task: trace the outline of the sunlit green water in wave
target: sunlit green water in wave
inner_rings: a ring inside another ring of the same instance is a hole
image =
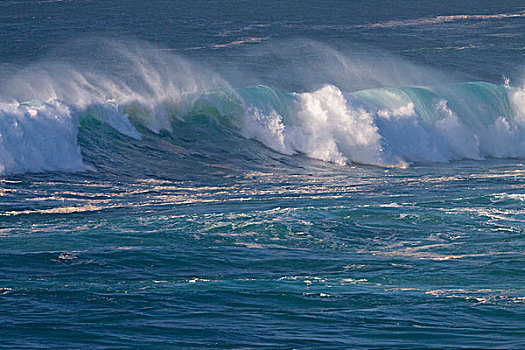
[[[132,144],[122,136],[113,138],[114,158],[106,161],[96,150],[112,130],[96,124],[82,128],[79,138],[87,162],[97,158],[98,172],[81,174],[48,174],[11,176],[1,180],[0,257],[0,337],[4,346],[35,347],[103,347],[260,348],[422,347],[519,348],[525,336],[524,212],[525,186],[523,163],[511,159],[414,166],[405,170],[370,167],[342,167],[297,156],[282,156],[250,141],[243,142],[245,151],[253,156],[248,163],[231,139],[227,144],[240,156],[235,160],[217,142],[214,159],[208,159],[209,153],[180,154],[180,161],[163,159],[162,136]],[[127,168],[118,164],[119,142],[128,145]],[[150,167],[146,160],[154,159],[165,166]],[[89,130],[96,130],[100,138],[92,138]],[[172,141],[163,146],[175,149]],[[219,157],[231,158],[227,164]]]

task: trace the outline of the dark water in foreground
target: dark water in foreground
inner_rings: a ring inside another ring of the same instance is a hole
[[[2,328],[0,332],[4,346],[125,347],[156,347],[269,348],[413,347],[520,348],[525,334],[523,255],[524,249],[524,195],[515,193],[524,186],[522,163],[494,161],[416,167],[391,171],[368,167],[343,168],[302,160],[301,172],[287,159],[280,159],[266,169],[248,170],[209,168],[208,184],[195,180],[101,178],[97,176],[39,175],[18,177],[2,182],[4,204],[1,224]]]

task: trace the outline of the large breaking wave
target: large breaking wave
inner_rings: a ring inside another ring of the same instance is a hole
[[[463,159],[481,160],[487,157],[509,158],[525,158],[525,88],[481,82],[435,84],[431,86],[382,87],[345,91],[344,87],[328,82],[310,91],[286,92],[268,85],[254,85],[233,87],[224,79],[210,70],[153,49],[145,50],[112,44],[113,71],[79,68],[65,63],[41,64],[25,69],[10,77],[0,90],[0,174],[49,171],[81,171],[97,167],[96,156],[86,164],[77,137],[84,120],[94,120],[109,126],[129,140],[141,140],[144,133],[156,134],[167,132],[174,135],[191,133],[192,128],[201,129],[209,124],[197,122],[203,119],[213,122],[218,131],[210,137],[185,147],[201,147],[203,142],[214,143],[232,136],[255,140],[276,152],[288,155],[303,154],[313,158],[342,165],[356,163],[390,167],[405,167],[414,162],[444,162]],[[102,152],[111,157],[111,141]]]

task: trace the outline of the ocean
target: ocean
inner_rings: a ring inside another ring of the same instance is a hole
[[[519,349],[525,346],[525,8],[523,1],[317,1],[3,0],[0,6],[0,348],[122,349],[127,348],[244,349]]]

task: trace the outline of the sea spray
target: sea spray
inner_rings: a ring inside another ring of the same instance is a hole
[[[125,45],[118,42],[105,42],[95,48],[113,58],[113,66],[100,68],[100,62],[78,68],[72,62],[39,63],[10,75],[1,89],[1,107],[0,170],[2,174],[48,171],[77,171],[86,169],[76,140],[79,121],[91,118],[110,126],[120,133],[135,140],[140,140],[144,132],[160,133],[165,131],[177,138],[180,133],[199,135],[197,128],[208,127],[192,122],[204,117],[214,121],[218,129],[211,139],[198,141],[213,144],[214,138],[227,140],[233,136],[256,140],[272,150],[286,155],[303,154],[313,158],[342,165],[355,163],[389,167],[404,167],[413,162],[444,162],[463,159],[481,160],[488,157],[507,158],[525,158],[525,124],[524,89],[483,82],[474,82],[416,86],[381,87],[352,91],[330,83],[308,91],[289,92],[267,85],[233,87],[217,74],[185,59],[158,50],[150,46]],[[372,67],[350,62],[336,52],[329,52],[349,74],[362,80]],[[379,81],[371,74],[370,83],[378,85],[391,84],[392,80]],[[111,143],[107,143],[104,153],[111,160]],[[389,78],[411,69],[404,66]],[[191,153],[196,143],[183,145]],[[97,160],[91,159],[90,164],[96,168]],[[360,67],[358,71],[349,72],[351,67]],[[311,78],[319,82],[320,76]],[[429,76],[439,76],[432,71]]]

